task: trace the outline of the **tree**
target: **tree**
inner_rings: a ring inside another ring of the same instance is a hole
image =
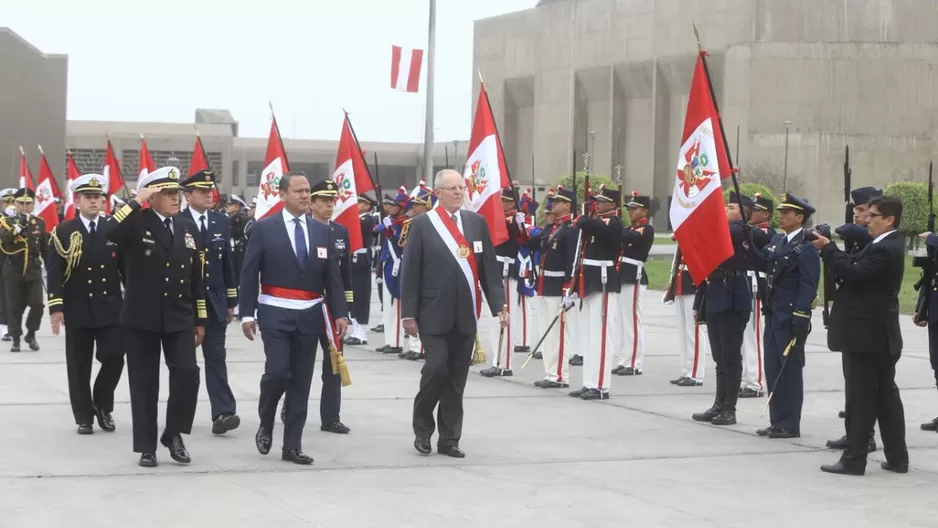
[[[917,235],[926,231],[929,213],[928,187],[926,183],[912,182],[898,182],[889,185],[884,190],[885,195],[897,197],[902,201],[903,207],[900,232],[909,239],[908,247],[912,248],[917,244]]]
[[[764,197],[771,198],[777,207],[779,199],[770,188],[759,183],[746,182],[740,184],[740,191],[743,195],[755,200],[755,193],[759,193]],[[778,227],[778,212],[773,209],[770,224],[774,227]],[[733,191],[733,186],[730,184],[724,192],[724,199],[726,203],[730,203],[730,192]]]

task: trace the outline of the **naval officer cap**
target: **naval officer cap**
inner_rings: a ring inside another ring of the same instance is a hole
[[[13,195],[16,202],[22,203],[26,204],[33,203],[35,196],[35,192],[31,189],[24,187],[15,191],[14,195]]]
[[[333,199],[338,195],[336,183],[332,179],[327,179],[316,183],[310,188],[310,196],[313,198],[328,198]]]
[[[816,211],[807,201],[796,196],[790,193],[784,193],[780,198],[780,202],[776,210],[791,210],[804,215],[806,219]]]
[[[0,199],[6,202],[12,202],[14,199],[14,195],[17,189],[13,188],[6,188],[0,191]]]
[[[741,195],[741,200],[737,198],[737,195],[735,191],[730,191],[729,203],[741,203],[743,207],[751,209],[755,207],[755,202],[749,197],[745,195]]]
[[[81,193],[106,195],[108,191],[108,183],[103,175],[91,173],[80,176],[70,183],[69,188],[72,193]]]
[[[247,204],[242,198],[235,194],[233,194],[229,196],[227,203],[230,204],[238,204],[245,207],[247,206]]]
[[[183,188],[180,184],[180,172],[177,167],[167,166],[156,170],[139,179],[137,185],[137,191],[146,188],[150,188],[160,190],[182,190]]]
[[[193,189],[202,189],[209,190],[215,188],[215,177],[213,172],[209,170],[200,170],[190,176],[181,182],[180,184],[185,190],[190,191]]]
[[[883,196],[883,191],[874,187],[861,187],[851,191],[851,200],[856,205],[864,205],[869,203],[874,199]]]

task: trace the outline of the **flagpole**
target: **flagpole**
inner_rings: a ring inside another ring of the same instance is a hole
[[[432,187],[433,183],[433,160],[434,128],[433,124],[434,120],[434,86],[435,64],[435,34],[436,0],[429,0],[429,17],[427,67],[427,79],[424,144],[423,162],[424,166],[424,178]]]

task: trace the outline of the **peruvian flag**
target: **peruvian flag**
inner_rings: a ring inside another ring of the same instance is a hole
[[[199,134],[196,131],[196,140],[192,156],[190,162],[188,176],[191,176],[202,170],[210,170],[206,154]],[[220,200],[220,196],[216,185],[212,190],[212,195],[213,201],[216,206]]]
[[[392,46],[391,71],[391,88],[400,91],[415,93],[419,91],[420,76],[424,51],[420,49],[401,48],[401,46]]]
[[[19,184],[18,188],[24,188],[24,187],[35,190],[35,186],[33,182],[33,178],[30,170],[27,164],[26,156],[23,148],[20,146],[21,157],[19,171]]]
[[[103,169],[103,175],[108,184],[107,191],[113,195],[125,185],[122,175],[119,163],[115,154],[111,143],[109,137],[107,139],[105,163]],[[105,206],[105,212],[110,215],[112,208],[112,202],[108,201]],[[146,156],[150,157],[148,151]]]
[[[53,195],[53,197],[61,197],[62,193],[54,177],[53,172],[50,167],[41,145],[37,145],[41,154],[41,158],[39,176],[40,183],[47,175],[50,182]]]
[[[734,251],[728,228],[722,192],[722,179],[731,177],[732,173],[723,139],[719,116],[711,89],[704,60],[704,52],[700,51],[696,65],[690,90],[680,151],[677,161],[675,182],[670,210],[670,217],[675,236],[694,284],[698,285],[724,261],[733,255]]]
[[[281,176],[290,170],[277,123],[276,118],[272,116],[272,122],[265,159],[265,166],[260,179],[255,212],[255,218],[260,219],[280,212],[283,207],[279,194],[279,187]]]
[[[140,134],[141,144],[139,153],[138,174],[138,185],[140,180],[141,180],[151,172],[157,170],[150,154],[143,134]]]
[[[74,194],[71,190],[71,183],[81,175],[70,151],[67,150],[67,170],[66,193],[66,198],[64,212],[64,220],[68,221],[75,217],[76,213]]]
[[[491,235],[493,244],[497,246],[509,239],[501,202],[501,189],[511,185],[503,150],[496,127],[492,111],[484,84],[482,83],[468,150],[469,154],[465,165],[464,174],[468,193],[465,208],[478,213],[485,218]]]
[[[34,215],[41,218],[45,221],[47,232],[51,232],[54,227],[58,224],[58,215],[54,198],[55,197],[54,190],[57,186],[54,181],[53,174],[43,154],[41,163],[39,180],[35,190],[35,200]]]
[[[350,120],[346,112],[340,139],[333,177],[337,187],[337,195],[333,217],[333,221],[345,227],[349,233],[349,252],[353,253],[363,247],[361,228],[358,210],[358,197],[374,187],[363,154],[357,141],[352,134]]]

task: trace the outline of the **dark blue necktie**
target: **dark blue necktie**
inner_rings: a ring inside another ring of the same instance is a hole
[[[304,232],[301,225],[301,218],[294,218],[295,225],[294,236],[295,249],[297,260],[301,267],[305,266],[308,256],[308,250],[306,244]]]

